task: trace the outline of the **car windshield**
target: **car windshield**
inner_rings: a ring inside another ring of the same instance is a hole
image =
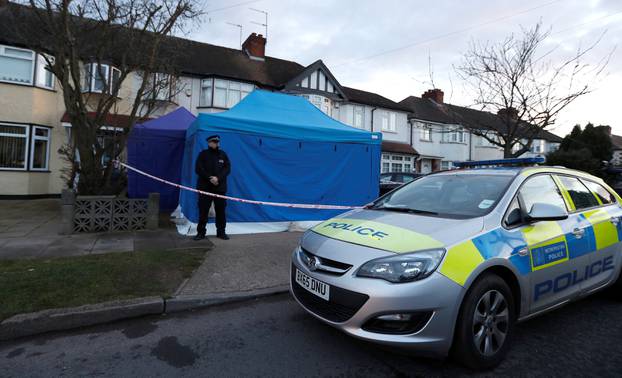
[[[466,218],[482,216],[490,211],[500,198],[514,177],[507,175],[485,175],[463,174],[456,173],[426,176],[400,188],[375,202],[370,209],[424,214],[435,216],[455,218]]]

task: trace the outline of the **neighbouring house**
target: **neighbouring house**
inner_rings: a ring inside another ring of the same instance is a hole
[[[183,106],[194,114],[220,112],[231,108],[256,88],[303,96],[320,110],[333,118],[351,126],[383,133],[381,171],[428,172],[452,168],[452,162],[501,157],[500,149],[468,131],[465,121],[473,117],[497,117],[491,114],[444,103],[442,90],[429,90],[421,97],[409,97],[398,103],[378,94],[341,85],[321,59],[307,65],[266,55],[266,37],[252,32],[239,50],[175,37],[169,39],[184,50],[175,60],[179,74],[169,92],[158,94],[159,108],[151,117],[157,117]],[[64,183],[60,176],[66,164],[57,150],[72,142],[71,124],[66,114],[62,93],[53,75],[45,69],[44,60],[21,43],[12,26],[12,11],[30,12],[30,7],[0,1],[0,196],[20,196],[35,197],[59,195]],[[85,61],[83,90],[91,95],[101,93],[103,80],[112,83],[119,74],[113,64],[100,64]],[[99,136],[104,143],[109,143],[113,134],[122,131],[126,124],[123,111],[119,111],[107,118]],[[118,96],[118,109],[124,109],[135,93],[140,81],[137,76],[125,79]],[[562,139],[544,131],[533,147],[533,154],[543,154],[551,150]]]
[[[438,89],[432,89],[423,93],[421,97],[410,96],[399,102],[410,110],[409,121],[412,129],[410,143],[419,153],[416,172],[427,173],[439,170],[451,169],[455,161],[496,159],[503,158],[503,150],[480,134],[485,133],[491,139],[495,138],[496,130],[501,130],[503,126],[499,116],[491,113],[445,103],[443,90]],[[556,150],[563,139],[545,130],[541,130],[533,141],[530,151],[521,155],[521,157],[543,156],[547,153]],[[474,133],[473,129],[480,130]]]

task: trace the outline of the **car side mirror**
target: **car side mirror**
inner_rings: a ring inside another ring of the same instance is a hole
[[[563,220],[568,218],[568,214],[566,210],[558,206],[544,203],[534,203],[531,209],[528,214],[529,221],[546,221]]]

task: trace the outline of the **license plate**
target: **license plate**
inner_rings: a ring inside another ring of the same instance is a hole
[[[329,296],[330,286],[327,284],[315,279],[296,269],[296,274],[295,281],[301,286],[308,291],[317,296],[322,298],[327,301],[329,300]]]

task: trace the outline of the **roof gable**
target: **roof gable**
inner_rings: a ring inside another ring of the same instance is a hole
[[[318,60],[307,67],[288,81],[284,89],[289,92],[294,92],[315,93],[326,96],[327,95],[331,97],[338,96],[344,99],[347,99],[342,87],[338,81],[323,62],[322,60]]]

